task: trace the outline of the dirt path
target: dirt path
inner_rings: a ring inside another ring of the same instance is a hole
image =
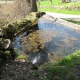
[[[72,18],[79,19],[80,21],[80,15],[76,15],[66,14],[57,13],[51,12],[47,12],[45,13],[53,17],[60,18]]]
[[[33,66],[29,64],[31,63],[19,61],[12,61],[6,64],[4,69],[3,70],[2,74],[0,76],[0,80],[49,80],[46,78],[47,72],[46,70],[37,69],[32,67]],[[74,65],[76,66],[72,67],[72,70],[71,68],[73,75],[74,73],[75,77],[77,77],[77,80],[80,80],[80,64],[78,65]],[[54,78],[53,80],[55,80]],[[59,78],[58,80],[60,80]],[[73,80],[75,80],[74,78]],[[54,74],[53,75],[54,77]]]
[[[32,68],[34,67],[27,62],[16,61],[12,61],[6,64],[4,69],[3,70],[2,74],[0,76],[0,80],[42,80],[46,74],[46,72],[42,70],[39,70],[35,68]]]

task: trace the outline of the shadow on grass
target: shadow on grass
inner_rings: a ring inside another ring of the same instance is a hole
[[[79,76],[74,75],[73,71],[71,70],[75,68],[73,67],[76,66],[78,64],[80,64],[80,51],[76,51],[76,52],[70,55],[69,55],[66,57],[57,62],[52,64],[53,63],[46,64],[44,68],[46,71],[47,69],[47,76],[46,74],[47,77],[43,80],[80,80],[78,77]]]

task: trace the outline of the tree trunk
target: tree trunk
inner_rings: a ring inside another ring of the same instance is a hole
[[[15,0],[14,3],[15,6],[14,6],[14,12],[15,12],[16,17],[21,17],[21,18],[24,17],[31,12],[31,4],[30,4],[30,0]],[[21,16],[23,16],[21,17]]]
[[[30,4],[30,0],[26,0],[28,4]]]
[[[52,4],[52,0],[50,0],[50,4]]]
[[[6,2],[7,4],[7,0],[6,0]]]
[[[39,5],[40,5],[40,0],[37,0]]]
[[[14,6],[15,10],[14,8],[15,12],[15,14],[18,18],[19,15],[19,17],[24,16],[24,17],[28,14],[32,12],[36,12],[37,10],[36,0],[15,0],[14,5],[15,3],[15,8]]]
[[[32,9],[29,11],[33,12],[37,12],[37,7],[36,0],[26,0],[29,5],[29,7]]]
[[[67,0],[62,0],[62,3],[65,3],[66,1]]]
[[[36,0],[30,0],[31,6],[31,11],[33,12],[37,12],[37,9]]]

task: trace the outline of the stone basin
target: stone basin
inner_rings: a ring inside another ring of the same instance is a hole
[[[80,32],[78,31],[76,31],[70,28],[60,24],[56,23],[56,19],[54,17],[54,19],[50,17],[52,19],[47,19],[44,17],[43,17],[38,20],[38,24],[35,26],[37,27],[36,30],[31,32],[27,35],[23,37],[22,36],[21,42],[23,43],[19,46],[23,46],[24,47],[23,51],[25,50],[27,52],[24,52],[27,56],[28,54],[28,60],[34,64],[39,65],[40,62],[40,64],[42,63],[50,61],[50,62],[54,62],[60,59],[61,59],[69,54],[73,53],[75,51],[80,49]],[[42,59],[45,58],[44,60]]]

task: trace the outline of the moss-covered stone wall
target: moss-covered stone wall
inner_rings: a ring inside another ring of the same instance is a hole
[[[5,25],[4,27],[0,28],[0,65],[1,63],[0,67],[1,69],[2,63],[3,63],[8,60],[13,59],[15,59],[16,54],[15,56],[15,54],[13,45],[11,44],[14,38],[21,33],[23,33],[23,32],[28,30],[28,29],[32,27],[33,28],[32,26],[36,24],[37,24],[37,20],[46,13],[43,12],[33,12],[31,13],[27,16],[25,16],[27,17],[21,20],[19,20],[11,24]]]

